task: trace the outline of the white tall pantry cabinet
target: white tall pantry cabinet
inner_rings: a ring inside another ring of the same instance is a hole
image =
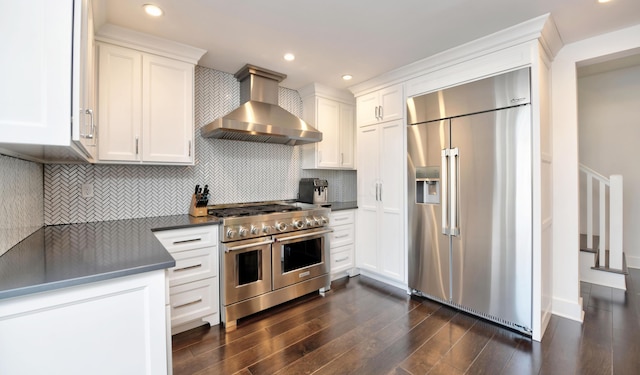
[[[357,117],[357,158],[358,162],[357,195],[358,203],[356,237],[356,265],[364,273],[400,287],[406,285],[406,253],[404,241],[405,203],[404,173],[406,156],[405,151],[403,96],[402,85],[396,85],[357,98],[357,114],[370,111],[377,115],[373,124],[371,116]],[[394,114],[391,121],[386,121],[379,115],[383,106],[396,110],[386,112]],[[384,104],[368,105],[368,99],[384,97]],[[363,100],[367,103],[364,111],[361,105]]]

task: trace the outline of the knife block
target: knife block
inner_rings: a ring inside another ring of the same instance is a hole
[[[195,193],[194,195],[193,193],[191,203],[189,209],[189,215],[196,217],[203,217],[208,215],[207,211],[207,207],[197,207],[196,205],[197,201]]]

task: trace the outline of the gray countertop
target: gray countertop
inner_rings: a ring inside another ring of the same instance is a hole
[[[329,202],[331,210],[333,211],[337,211],[351,209],[357,209],[357,201],[350,201],[346,202]]]
[[[192,226],[218,224],[218,218],[195,218],[188,215],[160,217],[51,226],[44,227],[33,233],[0,257],[0,299],[8,298],[141,273],[175,266],[175,261],[153,234],[153,231],[183,228]]]

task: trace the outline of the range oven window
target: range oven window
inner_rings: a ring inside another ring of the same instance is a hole
[[[284,273],[321,263],[323,262],[323,237],[319,237],[312,239],[286,244],[281,247],[281,254],[282,272]]]
[[[238,285],[245,285],[262,279],[262,250],[254,250],[237,254],[236,257],[237,272],[238,278]]]

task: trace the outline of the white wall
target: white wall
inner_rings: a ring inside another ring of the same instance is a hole
[[[553,179],[554,183],[553,194],[554,207],[553,212],[554,222],[553,241],[554,257],[553,286],[554,314],[582,321],[582,312],[579,287],[579,251],[578,152],[578,117],[576,63],[640,47],[640,24],[628,28],[566,45],[557,55],[552,67],[553,147],[554,162]]]
[[[640,169],[638,165],[639,158],[636,154],[640,139],[640,65],[582,77],[578,79],[578,105],[579,161],[603,175],[620,174],[624,177],[624,186],[623,247],[629,266],[636,268],[640,267],[640,232],[634,229],[640,227],[640,200],[636,197],[640,187]],[[585,233],[586,229],[581,221],[581,233]],[[581,210],[586,200],[581,196]]]

